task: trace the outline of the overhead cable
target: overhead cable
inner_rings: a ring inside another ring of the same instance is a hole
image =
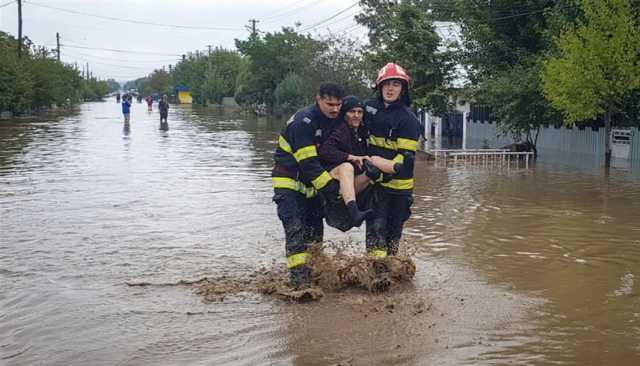
[[[152,60],[139,60],[127,59],[107,58],[103,56],[93,55],[79,52],[75,52],[71,55],[77,55],[81,57],[89,58],[93,58],[101,60],[113,61],[117,62],[138,63],[160,63],[175,62],[179,61],[179,58],[172,59]],[[66,50],[65,53],[69,53]]]
[[[327,0],[318,0],[308,4],[304,5],[286,12],[280,14],[276,16],[272,16],[265,19],[264,24],[272,23],[278,21],[277,19],[287,16],[288,17],[290,17],[297,13],[299,13],[307,10]]]
[[[123,50],[119,49],[101,48],[92,47],[78,46],[65,44],[61,44],[61,46],[72,48],[86,49],[95,50],[101,50],[113,52],[126,53],[149,54],[156,55],[181,57],[183,55],[177,54],[162,53],[145,51]]]
[[[0,4],[0,8],[3,8],[12,4],[16,2],[16,0],[11,0],[13,1],[10,1],[1,5]]]
[[[125,19],[114,17],[86,13],[73,10],[50,6],[29,1],[24,3],[30,5],[74,14],[121,22],[128,23],[147,25],[183,29],[207,30],[216,31],[233,31],[242,30],[242,28],[222,27],[208,27],[196,26],[182,25],[158,23],[138,20],[130,19]]]
[[[346,8],[340,11],[325,19],[302,29],[299,31],[301,32],[316,28],[320,25],[329,21],[358,5],[359,1],[357,1],[353,3],[353,4]]]

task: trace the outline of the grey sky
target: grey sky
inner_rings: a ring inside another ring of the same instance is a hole
[[[114,78],[120,82],[143,76],[164,65],[175,64],[181,54],[197,50],[205,50],[209,45],[234,49],[234,38],[247,39],[249,19],[258,19],[257,29],[261,31],[278,31],[283,26],[293,26],[297,22],[303,24],[298,28],[314,35],[330,33],[348,34],[353,38],[364,40],[366,30],[355,23],[353,17],[359,10],[355,0],[197,0],[23,0],[23,33],[37,44],[55,48],[55,33],[60,32],[62,48],[62,61],[83,65],[88,62],[93,73],[100,78]],[[17,5],[14,3],[0,9],[0,29],[17,37]],[[201,29],[160,26],[140,23],[155,23],[180,26],[197,27]],[[141,22],[124,22],[95,17],[91,15]],[[103,49],[136,51],[141,53],[108,51]],[[0,6],[11,1],[0,0]],[[342,9],[343,12],[328,20]]]

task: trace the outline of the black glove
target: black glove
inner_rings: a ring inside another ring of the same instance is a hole
[[[326,200],[328,201],[332,201],[339,200],[340,190],[339,183],[336,179],[331,179],[331,181],[318,191],[321,196]]]
[[[405,152],[401,154],[404,156],[403,166],[408,170],[405,171],[413,172],[414,168],[415,157],[415,153],[409,152]]]
[[[366,175],[371,181],[376,182],[381,177],[382,173],[378,168],[373,165],[369,160],[365,160],[363,164],[363,167]]]

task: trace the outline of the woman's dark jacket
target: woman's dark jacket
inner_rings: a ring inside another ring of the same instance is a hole
[[[352,128],[344,121],[340,125],[334,129],[326,141],[322,144],[318,150],[319,155],[323,165],[327,171],[329,171],[339,165],[347,161],[348,155],[361,156],[367,155],[367,142],[368,132],[366,127],[362,126],[356,129]]]

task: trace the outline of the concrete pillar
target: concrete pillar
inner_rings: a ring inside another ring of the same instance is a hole
[[[438,117],[432,116],[432,123],[435,124],[435,128],[434,143],[433,145],[435,149],[441,149],[442,147],[442,121],[440,117]]]
[[[424,133],[425,139],[425,150],[430,150],[432,146],[433,138],[431,135],[431,119],[429,113],[426,111],[422,112],[424,113],[423,117],[425,122],[425,129]]]
[[[463,128],[462,135],[463,133],[462,140],[462,149],[465,150],[467,149],[467,126],[468,122],[469,114],[468,112],[463,112]]]

